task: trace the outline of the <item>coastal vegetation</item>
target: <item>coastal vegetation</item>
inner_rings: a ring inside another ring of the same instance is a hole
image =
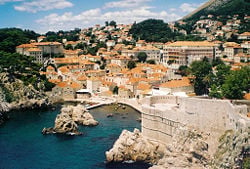
[[[195,61],[191,64],[189,68],[183,67],[179,69],[184,75],[188,74],[193,76],[195,78],[191,79],[194,86],[195,93],[198,95],[209,95],[210,97],[219,98],[238,99],[242,99],[245,93],[249,92],[250,86],[250,66],[245,66],[238,70],[231,70],[231,67],[226,65],[222,62],[217,60],[212,63],[210,63],[206,58],[201,61]],[[215,62],[220,63],[215,65]]]
[[[1,88],[5,97],[5,101],[10,102],[17,100],[14,95],[10,89],[7,85],[17,81],[18,80],[23,83],[24,86],[32,85],[35,90],[42,91],[46,91],[51,90],[51,88],[55,86],[47,80],[45,75],[40,75],[39,71],[41,66],[34,62],[34,58],[30,56],[21,55],[15,52],[15,47],[23,43],[27,43],[31,40],[37,38],[38,34],[33,31],[27,30],[23,30],[16,28],[8,28],[4,29],[0,29],[0,70],[1,78],[8,77],[2,80],[0,87]],[[18,90],[18,88],[15,89]]]

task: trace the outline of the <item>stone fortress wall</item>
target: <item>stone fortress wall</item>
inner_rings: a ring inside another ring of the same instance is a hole
[[[210,135],[210,133],[214,135],[214,137],[218,137],[223,134],[227,130],[232,130],[239,129],[246,126],[250,126],[250,120],[247,116],[247,105],[234,105],[228,100],[207,99],[203,98],[192,97],[182,98],[175,96],[153,96],[146,98],[142,101],[142,131],[143,135],[147,137],[161,142],[166,143],[170,142],[173,135],[178,128],[179,127],[185,125],[192,127],[205,132]]]

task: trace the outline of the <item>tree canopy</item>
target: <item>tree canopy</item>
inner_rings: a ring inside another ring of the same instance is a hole
[[[129,60],[128,63],[127,67],[130,69],[132,69],[136,67],[136,62],[132,60]]]
[[[148,56],[147,55],[145,52],[139,52],[137,56],[138,60],[138,62],[143,62],[144,63],[147,59]]]
[[[40,35],[30,30],[24,30],[16,28],[2,28],[4,29],[0,29],[0,51],[11,52],[11,53],[15,52],[16,46],[17,46],[24,43],[29,43],[30,40],[36,40],[36,38]]]
[[[192,74],[195,78],[193,82],[194,86],[195,93],[198,95],[208,94],[209,89],[208,91],[210,80],[210,75],[212,71],[212,67],[210,63],[205,59],[201,60],[203,61],[194,61],[190,66],[190,70]]]
[[[145,40],[148,42],[166,42],[173,39],[178,33],[172,32],[167,23],[164,23],[163,20],[149,19],[136,24],[135,22],[129,32],[129,33],[133,35],[133,38],[137,39],[135,40],[141,39]]]

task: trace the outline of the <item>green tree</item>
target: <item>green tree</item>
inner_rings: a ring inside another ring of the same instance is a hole
[[[116,22],[112,20],[113,21],[110,21],[109,25],[112,26],[116,27]]]
[[[70,44],[69,44],[65,46],[65,49],[68,50],[73,50],[73,46]]]
[[[249,92],[250,86],[250,67],[248,66],[244,66],[246,67],[242,67],[240,70],[233,71],[226,77],[225,82],[222,86],[222,91],[224,96],[229,99],[242,99],[244,95],[244,93]]]
[[[115,86],[113,90],[113,94],[118,94],[118,90],[119,90],[118,86]]]
[[[213,85],[212,83],[211,88],[209,92],[209,96],[215,98],[222,98],[223,96],[221,89],[221,87],[214,84]]]
[[[194,88],[195,92],[197,95],[208,94],[209,83],[210,83],[209,79],[209,75],[210,75],[212,71],[212,67],[210,63],[205,59],[201,61],[194,61],[190,66],[190,70],[191,72],[195,77],[194,81],[193,79]]]
[[[225,79],[229,74],[230,72],[230,66],[228,66],[223,63],[221,64],[220,64],[215,67],[215,71],[214,72],[211,86],[209,94],[210,97],[218,98],[222,98],[223,97],[222,88],[223,83],[224,85]]]
[[[133,35],[133,38],[137,39],[135,40],[141,39],[145,40],[148,42],[166,42],[175,38],[175,36],[179,35],[179,33],[177,32],[173,32],[169,27],[167,23],[163,23],[165,22],[163,20],[149,19],[139,23],[135,23],[133,24],[131,29],[130,29],[129,33]]]
[[[184,65],[181,65],[178,70],[178,73],[182,76],[187,76],[188,74],[188,66]]]
[[[213,59],[212,64],[213,67],[219,65],[220,64],[224,64],[224,62],[219,58],[221,57],[215,57],[217,58]]]
[[[138,62],[143,62],[144,63],[147,59],[148,56],[147,55],[145,52],[139,52],[137,56],[138,60]]]
[[[136,62],[131,60],[129,60],[127,66],[129,69],[132,69],[136,67]]]
[[[146,63],[151,64],[156,64],[155,60],[151,59],[152,60],[147,60]]]

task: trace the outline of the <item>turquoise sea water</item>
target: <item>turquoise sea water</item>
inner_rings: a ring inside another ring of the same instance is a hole
[[[11,119],[2,126],[0,126],[0,169],[146,169],[150,165],[137,163],[129,164],[123,163],[105,164],[105,151],[109,150],[124,128],[131,131],[135,128],[140,128],[140,123],[135,120],[140,117],[140,113],[129,107],[124,110],[120,108],[116,111],[113,107],[104,106],[90,111],[93,116],[101,123],[95,127],[80,127],[80,131],[84,133],[82,136],[49,135],[42,135],[41,130],[45,127],[52,127],[56,116],[59,112],[59,108],[53,111],[34,111],[14,112],[10,114]],[[108,118],[105,116],[109,113],[115,114],[112,118]]]

